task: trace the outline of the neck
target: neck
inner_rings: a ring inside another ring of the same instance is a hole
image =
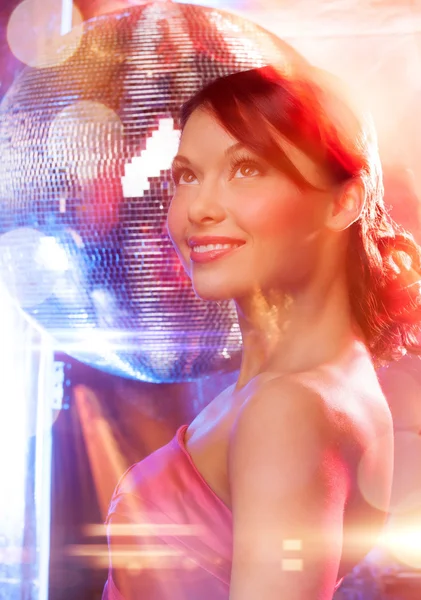
[[[248,297],[236,302],[239,322],[243,343],[242,361],[236,388],[240,389],[256,376],[267,371],[283,374],[308,371],[330,362],[338,360],[351,350],[357,343],[361,345],[361,339],[357,334],[353,324],[345,281],[338,280],[316,293],[312,290],[295,294],[276,292],[264,293],[260,290],[256,290]]]

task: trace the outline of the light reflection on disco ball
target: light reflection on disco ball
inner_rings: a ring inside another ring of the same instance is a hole
[[[241,340],[233,304],[205,302],[196,297],[166,234],[165,219],[172,192],[169,164],[176,150],[179,135],[178,112],[181,104],[194,92],[216,77],[274,62],[286,70],[301,60],[289,46],[248,20],[216,9],[166,2],[144,4],[86,22],[79,47],[66,62],[45,69],[27,68],[9,91],[0,109],[0,274],[26,313],[52,334],[63,351],[94,366],[129,377],[150,381],[182,381],[237,367]]]

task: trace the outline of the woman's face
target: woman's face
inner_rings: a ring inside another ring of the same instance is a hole
[[[208,111],[199,108],[190,117],[183,131],[178,154],[173,163],[173,175],[176,188],[168,213],[168,231],[180,259],[191,280],[196,294],[203,299],[216,300],[239,299],[257,291],[287,291],[305,284],[317,268],[324,231],[324,222],[331,199],[328,192],[303,191],[283,173],[259,158],[231,136]],[[284,140],[284,150],[307,180],[318,186],[327,186],[316,165],[295,147],[286,147]]]

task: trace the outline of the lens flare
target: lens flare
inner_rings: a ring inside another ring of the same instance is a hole
[[[380,541],[379,546],[383,547],[399,561],[412,568],[421,569],[421,519],[419,514],[417,518],[412,515],[410,518],[406,517],[405,519],[392,517],[388,524]]]

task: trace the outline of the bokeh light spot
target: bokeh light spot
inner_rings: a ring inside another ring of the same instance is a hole
[[[68,259],[55,238],[46,235],[34,229],[26,227],[22,227],[7,232],[0,236],[0,270],[3,280],[14,299],[24,308],[28,308],[44,301],[52,295],[59,276],[69,268]]]
[[[372,506],[383,511],[387,511],[389,507],[389,499],[383,488],[379,484],[379,477],[372,475],[378,474],[381,467],[379,464],[379,458],[388,454],[393,446],[393,439],[391,434],[376,437],[372,444],[366,450],[361,459],[358,467],[357,476],[359,488],[361,493],[367,502]]]
[[[11,14],[7,27],[7,40],[12,53],[22,62],[30,66],[41,68],[51,67],[62,63],[72,56],[78,47],[83,33],[82,23],[83,19],[79,10],[73,5],[72,18],[73,29],[66,37],[62,37],[62,3],[55,0],[45,0],[41,3],[34,0],[23,0]]]
[[[390,512],[397,514],[413,510],[421,507],[421,472],[420,468],[421,460],[421,440],[420,436],[412,432],[399,431],[395,433],[395,448],[394,471],[393,485]]]
[[[48,153],[54,160],[58,155],[68,166],[69,172],[78,179],[80,184],[95,180],[102,176],[106,175],[105,171],[111,167],[106,159],[106,149],[122,140],[123,126],[117,114],[110,108],[100,102],[95,101],[81,100],[67,106],[57,114],[50,126],[47,142]],[[63,139],[67,140],[66,146],[63,145]]]
[[[421,438],[415,433],[397,431],[394,436],[394,466],[392,492],[389,506],[387,500],[378,483],[378,477],[374,477],[373,473],[380,468],[376,462],[376,456],[380,456],[387,452],[392,442],[389,436],[378,438],[374,444],[366,451],[360,463],[358,471],[358,481],[361,493],[371,505],[381,510],[388,511],[393,514],[401,514],[421,507],[421,473],[419,466],[421,459]]]

